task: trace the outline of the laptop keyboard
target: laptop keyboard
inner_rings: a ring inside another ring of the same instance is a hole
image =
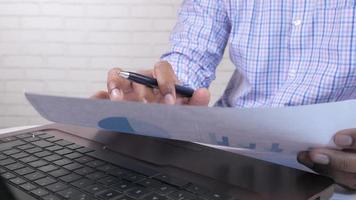
[[[149,170],[146,170],[140,166],[130,167],[117,165],[93,156],[94,150],[55,137],[45,132],[37,132],[35,133],[27,133],[15,136],[0,139],[0,173],[7,183],[21,190],[38,199],[49,200],[65,199],[76,200],[90,200],[94,199],[111,200],[228,200],[230,198],[221,194],[215,193],[199,186],[181,179]]]

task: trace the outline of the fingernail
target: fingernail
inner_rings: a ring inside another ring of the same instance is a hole
[[[310,156],[312,161],[318,164],[326,165],[330,163],[330,160],[328,156],[323,154],[314,154],[313,156],[313,154]]]
[[[351,146],[353,142],[353,138],[351,136],[347,135],[339,135],[335,136],[335,142],[337,145],[344,146]]]
[[[174,104],[174,98],[172,94],[166,94],[164,98],[166,104],[170,104],[170,105]]]
[[[312,168],[314,165],[314,163],[310,160],[308,154],[309,156],[308,152],[302,152],[298,154],[297,159],[298,162],[305,165],[310,168]]]
[[[116,88],[111,91],[111,96],[114,98],[121,98],[122,93],[120,92],[122,91]]]

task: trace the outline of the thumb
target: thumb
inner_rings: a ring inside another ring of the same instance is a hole
[[[201,88],[196,90],[193,95],[190,99],[188,103],[188,105],[197,106],[208,106],[210,101],[210,94],[209,90],[205,88]]]

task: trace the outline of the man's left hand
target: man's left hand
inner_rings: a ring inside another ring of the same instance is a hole
[[[340,150],[332,149],[320,148],[307,151],[299,153],[298,157],[298,161],[318,173],[328,176],[332,178],[340,185],[350,189],[356,190],[356,129],[349,129],[338,132],[335,136],[334,139],[335,144],[340,148]]]

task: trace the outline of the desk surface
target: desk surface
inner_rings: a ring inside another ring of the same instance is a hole
[[[356,192],[355,192],[351,194],[335,193],[331,199],[332,200],[355,200],[356,198]],[[3,134],[7,133],[21,130],[25,129],[32,128],[36,127],[36,125],[32,126],[28,126],[16,127],[4,129],[0,129],[0,134]]]

